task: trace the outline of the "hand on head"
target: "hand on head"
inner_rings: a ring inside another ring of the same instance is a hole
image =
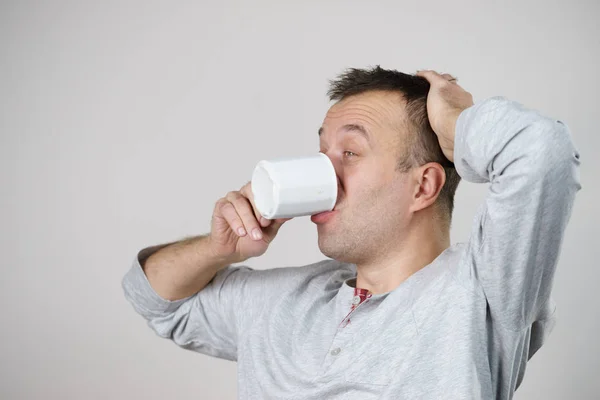
[[[452,162],[454,162],[454,149],[455,127],[457,119],[461,112],[474,104],[472,95],[459,86],[456,78],[449,74],[440,74],[432,70],[418,71],[416,75],[425,78],[431,84],[427,99],[427,110],[430,123],[432,128],[438,137],[441,149],[446,157]]]

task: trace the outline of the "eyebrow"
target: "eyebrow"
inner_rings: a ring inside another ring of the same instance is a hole
[[[365,128],[361,125],[355,124],[347,124],[342,127],[342,130],[356,132],[360,134],[370,143],[371,143],[371,139],[369,134]],[[320,137],[323,131],[323,127],[320,127],[318,133]]]

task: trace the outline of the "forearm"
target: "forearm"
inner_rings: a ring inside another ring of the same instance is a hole
[[[165,299],[175,301],[193,295],[204,288],[219,270],[232,263],[232,260],[220,259],[211,254],[208,234],[189,238],[169,244],[152,254],[145,260],[140,260],[142,268],[147,277],[150,284],[157,294]]]
[[[459,117],[456,127],[462,134],[456,136],[455,149],[462,155],[455,160],[456,168],[462,178],[469,182],[482,183],[486,182],[499,187],[507,185],[512,188],[518,185],[524,190],[529,190],[527,179],[538,179],[542,175],[555,172],[556,168],[563,168],[566,172],[571,171],[571,161],[576,152],[574,148],[567,128],[563,124],[545,116],[534,110],[528,109],[520,104],[501,97],[487,99],[464,111]],[[508,190],[513,193],[513,188]]]
[[[490,182],[489,192],[476,217],[477,222],[470,238],[471,255],[465,258],[470,260],[485,294],[493,318],[511,329],[523,329],[541,315],[550,296],[563,238],[573,205],[576,192],[581,188],[579,177],[579,154],[573,144],[570,132],[564,123],[544,116],[517,103],[499,97],[484,101],[462,113],[457,124],[455,150],[457,172],[469,182]]]

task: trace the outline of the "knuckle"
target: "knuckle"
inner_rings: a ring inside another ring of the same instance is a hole
[[[232,200],[231,202],[235,205],[236,209],[244,209],[248,207],[248,202],[246,198],[242,196],[238,196],[233,199]]]
[[[224,205],[228,203],[228,201],[224,198],[220,198],[215,204],[215,210],[219,211],[223,209]]]
[[[230,213],[230,212],[233,207],[233,205],[228,201],[226,201],[221,203],[218,210],[225,216]]]
[[[446,81],[442,83],[441,82],[440,89],[439,87],[440,92],[446,94],[451,91],[452,91],[453,87],[454,84],[452,82]]]
[[[244,194],[244,195],[251,194],[251,183],[249,180],[246,184],[241,187],[240,192]]]
[[[227,200],[231,201],[239,197],[239,192],[237,191],[229,191],[225,197]]]

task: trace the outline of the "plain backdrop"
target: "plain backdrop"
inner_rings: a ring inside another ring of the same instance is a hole
[[[327,82],[348,67],[380,66],[410,73],[426,68],[454,74],[477,101],[496,95],[505,96],[567,123],[581,156],[581,186],[564,241],[554,287],[559,322],[547,343],[532,359],[516,399],[598,399],[600,395],[598,268],[598,125],[600,82],[600,3],[596,1],[340,1],[1,1],[0,6],[0,224],[1,228],[0,399],[236,399],[236,364],[181,349],[154,334],[124,298],[120,283],[140,248],[207,232],[215,200],[249,181],[254,164],[264,158],[317,154],[317,131],[330,104],[326,98]],[[315,227],[307,217],[290,220],[265,255],[246,263],[256,268],[302,265],[324,258],[317,246]],[[484,199],[488,186],[462,182],[458,188],[451,241],[467,241],[476,206]]]

